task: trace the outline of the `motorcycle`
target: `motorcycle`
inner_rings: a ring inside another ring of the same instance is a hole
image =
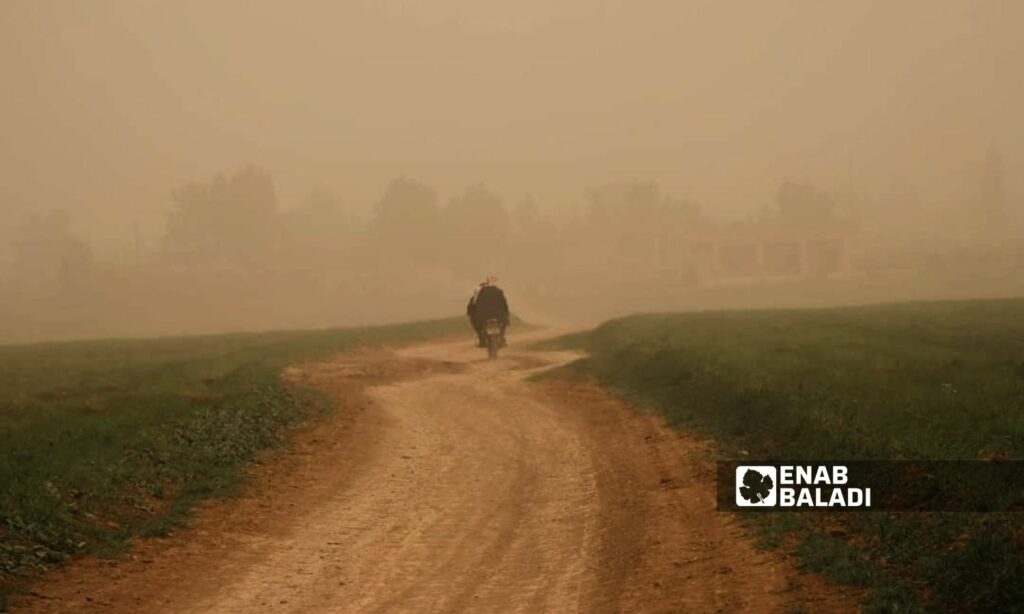
[[[485,322],[484,327],[489,360],[497,359],[498,349],[505,345],[504,332],[500,322],[496,319],[490,319]]]

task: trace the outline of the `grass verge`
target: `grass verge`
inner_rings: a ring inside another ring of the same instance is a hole
[[[286,365],[363,345],[405,343],[457,333],[468,334],[463,317],[441,320],[379,327],[139,340],[99,341],[0,347],[0,612],[4,595],[30,577],[82,553],[106,554],[121,551],[132,536],[161,535],[181,523],[198,501],[230,493],[237,483],[243,467],[256,453],[281,441],[283,428],[330,406],[313,392],[287,385],[279,376]]]
[[[1024,299],[904,304],[821,310],[787,310],[640,315],[607,322],[593,331],[564,338],[557,343],[586,350],[590,357],[569,367],[576,372],[594,376],[626,399],[664,413],[671,425],[692,429],[717,438],[731,457],[822,460],[887,459],[1019,459],[1024,457]],[[1024,521],[1021,514],[915,513],[761,514],[745,519],[756,525],[765,545],[792,544],[804,564],[838,581],[871,588],[867,611],[919,611],[1024,612]]]

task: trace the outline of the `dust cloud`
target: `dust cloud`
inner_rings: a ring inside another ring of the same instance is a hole
[[[632,311],[826,305],[888,300],[1021,295],[1024,291],[1024,4],[1013,0],[872,2],[582,1],[399,0],[295,3],[191,0],[177,2],[8,0],[0,4],[0,343],[366,324],[461,313],[473,286],[488,273],[498,274],[514,309],[529,319],[588,322]]]

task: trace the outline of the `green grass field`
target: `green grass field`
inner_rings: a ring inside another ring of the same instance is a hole
[[[727,458],[842,460],[861,459],[1024,459],[1024,299],[902,304],[819,310],[786,310],[639,315],[608,322],[592,331],[562,339],[560,344],[588,350],[590,357],[570,367],[577,372],[592,375],[628,400],[663,413],[672,425],[717,437]],[[1024,611],[1024,521],[1021,514],[888,513],[780,514],[751,516],[765,544],[794,546],[805,566],[825,572],[836,580],[872,588],[867,608],[874,611]]]
[[[330,406],[311,391],[294,389],[280,380],[284,366],[357,346],[404,343],[468,331],[463,317],[444,320],[381,327],[139,340],[101,341],[0,347],[0,581],[0,586],[13,586],[19,579],[58,564],[79,553],[118,552],[133,535],[160,535],[179,523],[199,500],[229,493],[238,481],[241,467],[259,451],[279,442],[283,428]]]

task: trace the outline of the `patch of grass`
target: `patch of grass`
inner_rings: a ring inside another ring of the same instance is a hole
[[[744,452],[751,457],[819,460],[1024,458],[1024,299],[904,304],[820,310],[787,310],[640,315],[608,322],[593,331],[562,340],[561,345],[588,350],[590,357],[571,366],[576,372],[594,376],[627,399],[662,412],[673,425],[694,429],[719,439],[728,453]],[[1024,611],[1024,585],[1009,578],[1024,578],[1024,520],[1013,514],[920,514],[846,513],[838,515],[799,514],[801,527],[773,526],[764,515],[758,517],[765,544],[777,546],[795,534],[802,561],[838,580],[874,588],[869,608],[879,611]],[[843,539],[829,535],[825,525],[842,525]],[[994,500],[1006,493],[991,492]]]
[[[164,535],[180,525],[197,502],[233,492],[243,467],[256,453],[279,442],[284,428],[327,408],[330,402],[311,391],[288,386],[279,376],[286,365],[363,345],[403,343],[467,331],[462,317],[444,320],[379,327],[141,340],[100,341],[0,347],[0,585],[12,586],[18,579],[60,564],[77,553],[117,554],[131,536]]]

